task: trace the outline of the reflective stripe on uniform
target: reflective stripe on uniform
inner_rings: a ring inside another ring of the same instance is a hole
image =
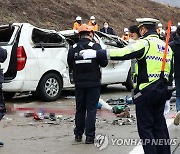
[[[148,74],[148,77],[151,78],[159,78],[160,76],[160,74]],[[169,76],[169,74],[164,74],[164,77],[168,78]]]
[[[75,64],[81,64],[88,63],[92,63],[92,60],[77,60],[76,59]]]
[[[138,97],[142,96],[141,92],[138,92],[135,96],[134,94],[134,99],[137,99]]]
[[[163,61],[162,60],[163,58],[162,57],[154,56],[146,56],[146,59],[153,60]],[[170,59],[166,59],[166,62],[170,62],[172,60]]]
[[[88,45],[89,46],[91,47],[95,44],[93,42],[89,42]]]
[[[76,48],[77,46],[77,44],[75,44],[74,43],[73,48]]]

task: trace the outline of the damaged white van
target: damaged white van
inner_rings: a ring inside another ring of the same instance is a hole
[[[8,55],[6,60],[1,66],[3,70],[5,79],[3,85],[3,90],[8,97],[13,97],[16,92],[36,92],[40,98],[44,101],[54,101],[58,99],[60,95],[62,90],[66,88],[71,88],[75,86],[70,82],[70,78],[69,71],[67,63],[67,54],[70,46],[77,42],[78,36],[76,32],[67,33],[68,31],[60,33],[53,30],[41,29],[34,26],[28,23],[15,23],[10,25],[0,25],[0,44],[3,48],[7,49]],[[131,88],[132,84],[130,78],[130,61],[114,61],[109,63],[107,67],[102,70],[102,85],[107,85],[115,83],[124,83],[128,89]],[[111,45],[107,45],[110,38],[108,36],[104,36],[108,40],[107,43],[103,42],[101,38],[96,34],[95,37],[95,41],[99,42],[103,48],[111,47],[114,42],[110,43]]]

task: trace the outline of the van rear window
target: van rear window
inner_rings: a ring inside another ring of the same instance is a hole
[[[45,32],[38,29],[33,29],[32,36],[32,41],[36,44],[40,44],[38,43],[44,44],[48,44],[46,45],[51,44],[62,43],[63,40],[62,37],[61,37],[57,34],[55,33]]]
[[[0,43],[8,43],[9,42],[14,31],[14,27],[10,26],[3,26],[5,27],[0,27]]]

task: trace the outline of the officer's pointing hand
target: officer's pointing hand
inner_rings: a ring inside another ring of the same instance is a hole
[[[83,59],[89,59],[96,58],[96,50],[88,49],[84,49],[86,50],[82,50],[80,51],[80,55],[84,56],[83,57]]]

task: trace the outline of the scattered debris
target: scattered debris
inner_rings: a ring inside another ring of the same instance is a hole
[[[44,119],[45,111],[41,109],[39,109],[38,113],[33,113],[33,116],[35,120],[43,120]]]
[[[98,101],[97,109],[101,109],[102,108],[102,104],[99,102]]]
[[[128,104],[133,104],[133,100],[132,96],[127,96],[129,95],[125,96],[125,102]]]
[[[112,110],[112,107],[102,99],[99,99],[99,103],[102,104],[102,107],[108,110]]]
[[[124,111],[130,111],[130,110],[129,106],[125,105],[116,105],[112,108],[113,112],[113,113],[118,114],[119,114]]]
[[[129,111],[126,111],[126,110],[118,114],[115,115],[118,117],[125,118],[129,118],[130,116],[130,115]]]
[[[125,105],[126,103],[124,99],[120,98],[116,99],[108,99],[106,102],[110,105]]]
[[[118,126],[126,125],[130,125],[135,124],[135,118],[132,116],[128,118],[120,118],[113,120],[112,124],[115,125],[120,125]]]
[[[127,95],[126,97],[125,95],[125,98],[109,99],[106,101],[109,105],[120,105],[133,104],[133,100],[132,97]]]
[[[56,121],[56,118],[55,113],[50,113],[49,118],[51,121]]]

